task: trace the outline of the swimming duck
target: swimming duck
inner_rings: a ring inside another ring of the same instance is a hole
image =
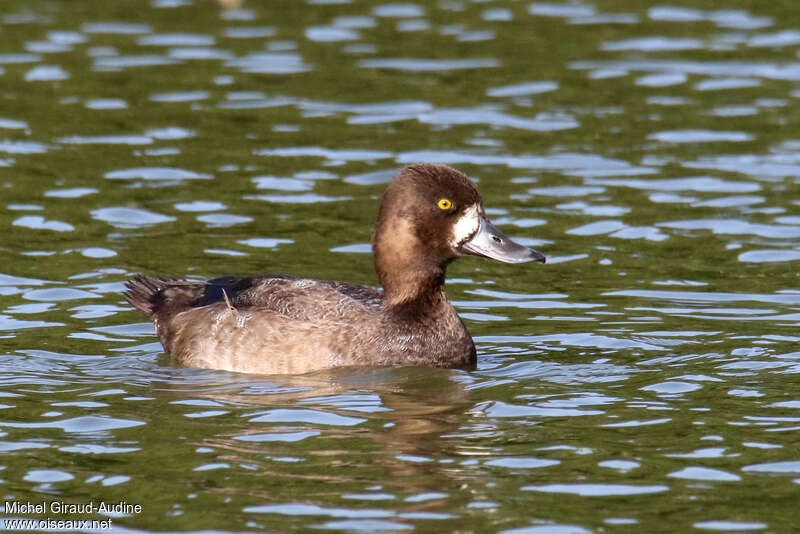
[[[403,169],[388,186],[382,198],[372,238],[375,271],[383,291],[347,282],[305,279],[284,275],[264,275],[248,277],[223,277],[203,282],[151,277],[140,274],[127,282],[124,295],[130,304],[152,318],[163,347],[180,365],[261,374],[302,373],[331,367],[376,365],[409,365],[465,368],[476,363],[476,350],[472,339],[444,292],[447,264],[464,255],[481,256],[508,263],[544,262],[546,257],[509,239],[487,219],[478,189],[465,174],[442,164],[416,164]]]

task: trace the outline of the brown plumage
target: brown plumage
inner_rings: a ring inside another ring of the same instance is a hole
[[[443,165],[421,164],[405,168],[390,184],[383,196],[372,239],[376,273],[384,291],[344,282],[302,279],[284,275],[218,278],[204,283],[139,275],[127,282],[125,297],[131,305],[152,318],[164,348],[180,365],[256,373],[300,373],[324,368],[357,365],[419,365],[457,367],[473,365],[477,356],[472,339],[444,293],[446,264],[465,254],[481,255],[508,262],[543,261],[544,257],[509,240],[485,219],[481,197],[466,175]]]

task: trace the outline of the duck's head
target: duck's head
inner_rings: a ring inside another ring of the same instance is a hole
[[[545,262],[545,257],[540,253],[516,243],[494,226],[486,217],[481,197],[476,187],[466,175],[445,165],[433,164],[418,164],[404,168],[388,186],[382,199],[373,237],[373,248],[378,276],[385,288],[390,281],[389,272],[403,278],[419,276],[437,268],[443,273],[447,264],[457,258],[466,255],[481,256],[508,263],[520,263],[532,261]]]

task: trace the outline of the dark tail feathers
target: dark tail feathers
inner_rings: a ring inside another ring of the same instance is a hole
[[[157,304],[160,302],[159,293],[164,289],[175,283],[178,280],[173,279],[149,277],[149,276],[139,274],[134,278],[127,281],[125,285],[127,289],[123,294],[127,301],[134,307],[145,314],[151,316],[155,313]]]

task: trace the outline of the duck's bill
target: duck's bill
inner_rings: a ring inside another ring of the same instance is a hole
[[[469,240],[462,244],[461,250],[468,254],[485,257],[507,263],[521,263],[533,261],[545,263],[546,257],[539,252],[521,245],[512,240],[485,218],[481,216],[479,229]]]

